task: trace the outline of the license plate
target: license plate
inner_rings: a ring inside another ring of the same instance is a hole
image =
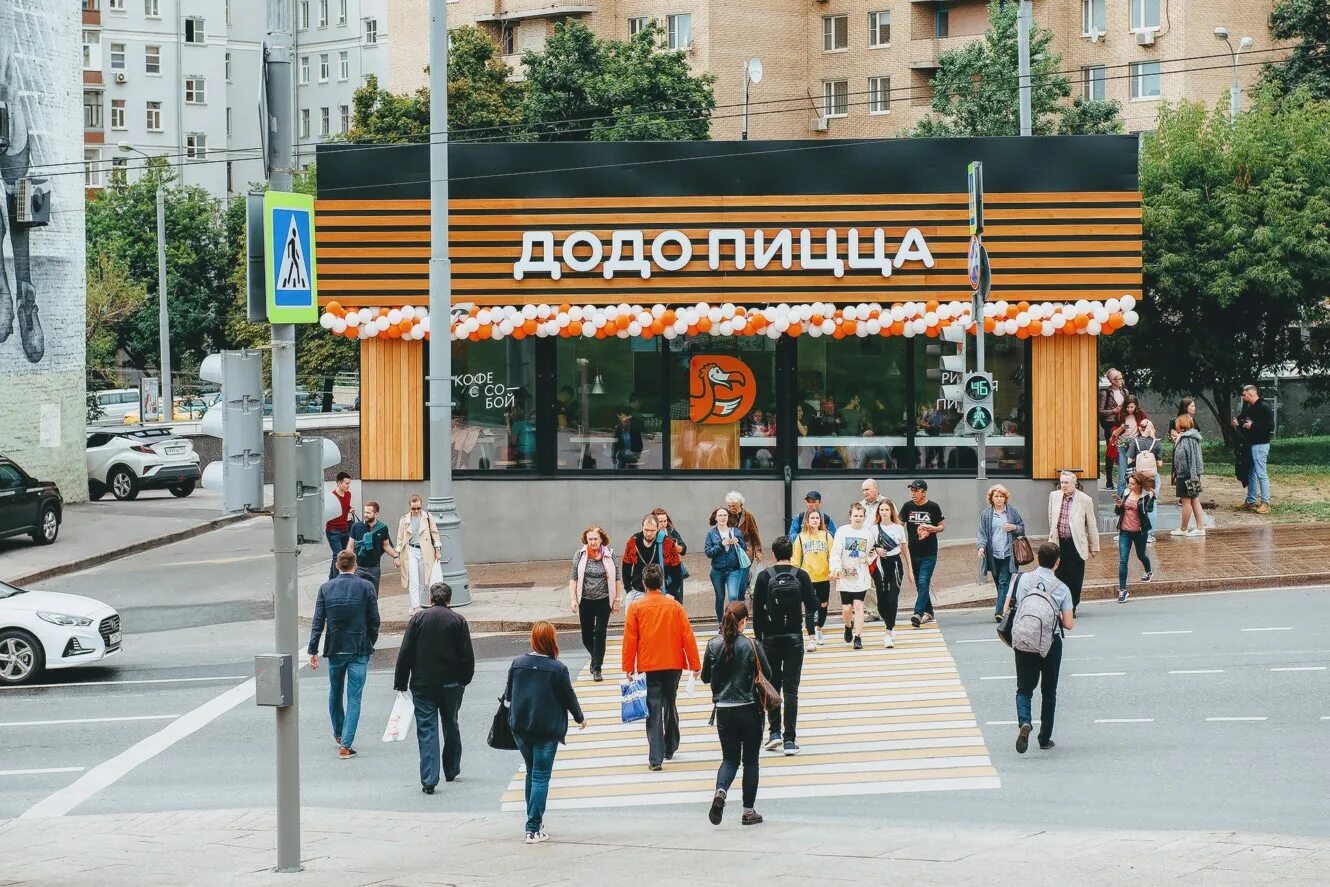
[[[121,632],[114,632],[109,635],[108,646],[118,646],[121,642],[122,636]]]
[[[169,455],[181,455],[184,451],[184,447],[167,447],[165,452]]]

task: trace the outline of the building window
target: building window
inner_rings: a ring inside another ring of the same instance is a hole
[[[87,12],[96,12],[100,11],[100,0],[82,0],[82,11]]]
[[[345,25],[348,20],[348,0],[339,0],[339,8],[338,23],[341,25]]]
[[[299,85],[308,85],[310,78],[310,60],[309,56],[301,56],[299,67]]]
[[[909,447],[911,408],[906,384],[908,357],[908,343],[903,337],[855,337],[842,340],[802,337],[798,341],[796,428],[798,444],[797,464],[804,469],[822,470],[837,469],[872,470],[905,469],[913,466],[913,454]]]
[[[101,66],[100,37],[100,31],[95,29],[82,29],[82,62],[84,70],[100,70]]]
[[[614,470],[663,469],[664,389],[658,339],[578,338],[560,339],[556,344],[556,466],[565,470]]]
[[[1130,26],[1133,31],[1157,29],[1160,27],[1160,0],[1130,0]]]
[[[229,27],[232,23],[231,14],[231,0],[225,0],[224,7],[224,21]]]
[[[868,101],[870,114],[882,114],[889,113],[891,109],[891,82],[890,77],[869,77],[868,84]]]
[[[648,27],[650,22],[650,18],[646,16],[628,17],[628,35],[630,39],[634,37]]]
[[[935,39],[941,39],[949,36],[949,9],[944,6],[937,8],[935,15]]]
[[[517,23],[506,23],[501,26],[500,39],[500,50],[502,55],[513,55],[516,51],[516,31],[518,26]]]
[[[110,62],[110,69],[113,71],[124,71],[126,68],[126,47],[124,43],[111,43],[109,52]]]
[[[161,71],[161,51],[160,46],[146,45],[144,49],[145,53],[145,73],[151,75],[160,75]]]
[[[340,133],[348,133],[350,129],[350,107],[347,105],[340,105]]]
[[[190,133],[185,135],[186,158],[189,160],[201,160],[205,158],[207,153],[206,142],[206,135],[199,133]]]
[[[99,149],[85,149],[85,187],[92,188],[100,188],[103,184]]]
[[[1152,62],[1134,63],[1129,65],[1130,98],[1134,100],[1160,99],[1161,91],[1161,85],[1160,64],[1157,60]]]
[[[377,20],[372,18],[364,19],[365,44],[370,45],[378,44],[378,35]]]
[[[1083,36],[1097,33],[1101,34],[1106,31],[1106,6],[1107,0],[1082,0]]]
[[[823,107],[823,117],[844,117],[848,115],[848,80],[843,80],[823,81],[824,102]]]
[[[891,41],[891,11],[876,11],[869,13],[869,46],[873,48],[888,47]]]
[[[339,70],[338,77],[339,81],[348,81],[350,74],[349,51],[341,51],[339,54]]]
[[[298,7],[298,27],[303,30],[310,28],[310,0],[299,0]]]
[[[191,44],[202,44],[206,42],[205,20],[200,17],[190,17],[184,19],[184,42]]]
[[[300,138],[304,139],[308,139],[310,135],[310,113],[309,109],[301,109],[300,114]]]
[[[146,126],[147,130],[157,132],[162,131],[162,103],[159,101],[150,101],[146,103]]]
[[[232,134],[232,120],[233,116],[231,107],[227,107],[225,110],[225,128],[227,137],[230,138]]]
[[[96,130],[103,129],[103,112],[102,93],[94,91],[83,91],[84,126],[85,130],[91,129]]]
[[[1082,68],[1083,80],[1083,95],[1086,100],[1104,100],[1106,96],[1106,68],[1102,66],[1090,66]]]
[[[330,111],[328,107],[322,107],[320,115],[320,137],[327,137],[330,133]]]
[[[693,46],[692,14],[674,14],[667,17],[667,30],[668,48],[672,50],[680,50],[687,51]]]
[[[225,79],[228,83],[232,81],[232,55],[229,51],[224,54],[224,67]]]
[[[109,0],[108,9],[114,11],[125,11],[125,0]]]
[[[126,173],[129,159],[121,157],[113,157],[111,161],[110,180],[111,185],[121,186],[125,184],[127,179]]]
[[[225,164],[226,172],[226,189],[228,193],[234,193],[234,176],[233,161],[227,160]]]
[[[671,340],[669,359],[670,404],[669,411],[670,467],[682,470],[775,470],[776,442],[776,419],[775,370],[778,343],[763,336],[750,341],[731,337],[715,338],[703,335]],[[713,366],[729,374],[741,373],[753,379],[754,392],[750,405],[742,404],[730,415],[717,415],[714,390],[706,379]]]
[[[197,77],[187,77],[184,82],[184,101],[188,104],[202,104],[206,103],[206,83],[205,78]]]
[[[328,81],[330,77],[330,56],[326,53],[322,53],[319,58],[319,82],[323,83]]]
[[[328,9],[328,0],[319,0],[319,5],[318,26],[321,28],[327,27],[329,14]]]
[[[453,400],[452,465],[455,469],[484,471],[529,470],[535,467],[537,440],[537,423],[535,403],[535,347],[533,339],[516,340],[510,338],[502,341],[459,341],[452,344]],[[604,395],[587,395],[596,401],[605,401]],[[559,347],[570,344],[572,340],[560,340]],[[611,341],[626,345],[628,341],[615,339]],[[591,340],[590,345],[601,345],[601,341]]]
[[[144,0],[145,17],[150,18],[160,18],[159,0]]]
[[[832,51],[848,49],[848,15],[842,15],[823,16],[823,52]]]
[[[127,129],[126,120],[126,100],[122,99],[112,99],[110,111],[110,126],[112,130],[123,130]]]

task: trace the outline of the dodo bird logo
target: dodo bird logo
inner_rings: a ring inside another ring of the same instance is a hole
[[[690,420],[696,424],[723,425],[737,422],[750,411],[756,399],[757,391],[754,377],[749,367],[737,358],[725,355],[697,355],[692,357],[690,364]]]

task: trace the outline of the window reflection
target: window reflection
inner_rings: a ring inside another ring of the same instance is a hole
[[[910,461],[906,435],[909,412],[905,380],[906,340],[856,337],[839,340],[827,338],[800,338],[798,346],[798,398],[796,409],[799,467],[816,470],[849,469],[872,469],[885,470],[909,467]]]
[[[662,420],[658,411],[664,397],[657,339],[560,339],[556,346],[556,464],[559,469],[606,470],[660,469],[663,465],[662,444]]]
[[[671,468],[694,470],[770,470],[776,466],[775,360],[776,342],[765,337],[716,337],[704,335],[670,341],[670,374],[672,402],[670,406]]]
[[[458,341],[453,344],[452,366],[453,372],[452,466],[460,470],[481,470],[528,469],[534,466],[537,433],[533,394],[535,386],[534,341]]]

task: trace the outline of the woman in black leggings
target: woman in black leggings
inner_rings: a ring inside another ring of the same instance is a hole
[[[754,684],[759,664],[764,675],[771,674],[763,647],[744,634],[749,614],[746,606],[742,601],[729,603],[724,613],[721,632],[708,641],[700,678],[711,686],[715,711],[715,721],[722,752],[722,762],[717,773],[715,794],[707,816],[714,826],[721,822],[728,792],[741,764],[743,769],[742,795],[743,811],[742,825],[760,824],[764,818],[754,810],[759,778],[759,758],[763,740],[764,714],[757,700]]]
[[[900,520],[895,506],[890,498],[884,498],[879,504],[874,516],[878,535],[875,551],[877,557],[874,578],[878,594],[880,614],[885,624],[884,647],[894,648],[894,631],[903,577],[908,574],[910,567],[906,531]]]
[[[577,549],[572,558],[569,582],[570,606],[573,613],[579,617],[583,643],[590,657],[590,669],[593,681],[601,682],[610,614],[618,610],[620,597],[614,560],[609,547],[609,536],[602,528],[594,525],[585,529],[581,537],[582,546]]]

